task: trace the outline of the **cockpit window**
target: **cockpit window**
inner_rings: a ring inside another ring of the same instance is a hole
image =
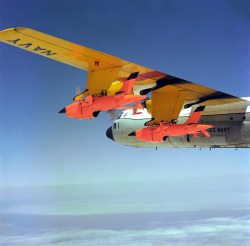
[[[128,115],[127,111],[123,116],[124,117],[126,117]]]
[[[113,129],[116,129],[116,123],[113,124]]]
[[[123,112],[119,114],[117,118],[118,119],[120,119],[123,113]]]

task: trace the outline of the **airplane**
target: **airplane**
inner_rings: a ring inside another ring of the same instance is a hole
[[[112,126],[107,129],[106,136],[110,139],[118,143],[126,146],[137,147],[151,148],[170,147],[175,148],[179,147],[184,148],[207,148],[211,149],[220,148],[232,148],[236,149],[243,148],[250,148],[250,97],[247,98],[243,98],[245,101],[216,105],[206,106],[198,122],[199,124],[213,126],[205,130],[210,134],[210,138],[202,134],[197,138],[195,134],[187,133],[186,135],[170,136],[164,137],[163,141],[159,142],[147,141],[138,139],[135,134],[136,130],[149,128],[152,126],[145,126],[146,123],[152,119],[152,115],[148,113],[147,107],[140,111],[142,113],[134,116],[130,110],[126,110],[120,113]],[[199,106],[194,106],[186,109],[182,109],[178,118],[178,124],[175,125],[184,124],[189,119],[192,114]]]
[[[74,103],[60,111],[70,117],[81,119],[89,119],[97,116],[100,111],[106,111],[116,109],[127,109],[120,114],[106,133],[107,137],[121,144],[136,147],[189,147],[194,148],[198,147],[221,148],[250,148],[250,98],[240,98],[173,76],[144,67],[104,53],[76,44],[27,28],[10,28],[0,32],[0,41],[29,51],[88,71],[86,90],[73,98]],[[151,128],[157,133],[161,131],[162,139],[148,138],[148,132]],[[124,106],[131,102],[135,103],[137,107]],[[199,118],[192,116],[200,112]],[[196,118],[195,122],[191,121],[192,117]],[[145,97],[151,94],[151,99]]]

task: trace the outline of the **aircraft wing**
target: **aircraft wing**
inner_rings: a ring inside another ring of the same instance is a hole
[[[153,70],[129,62],[110,55],[69,42],[34,30],[27,28],[10,28],[0,32],[0,41],[4,42],[40,55],[65,63],[88,71],[88,76],[86,88],[91,95],[98,94],[109,89],[114,80],[121,78],[121,82],[134,72],[139,72],[141,75],[137,83],[140,84],[139,80],[143,79],[144,83],[152,83],[151,80],[147,82],[147,73],[149,73],[151,79]],[[158,72],[152,76],[160,77],[166,74],[158,73]]]
[[[154,119],[148,124],[156,124],[161,121],[170,122],[178,118],[180,112],[185,102],[190,101],[184,106],[189,107],[194,104],[211,105],[215,105],[235,102],[243,100],[239,98],[175,77],[135,64],[113,56],[91,49],[27,28],[12,28],[0,31],[0,41],[61,62],[83,69],[88,71],[88,75],[85,94],[94,95],[100,95],[103,91],[107,91],[111,87],[114,80],[120,81],[120,84],[125,81],[130,74],[136,72],[140,72],[134,85],[141,86],[140,94],[146,94],[151,91],[151,100],[146,104]],[[120,89],[121,85],[116,85],[117,91]]]

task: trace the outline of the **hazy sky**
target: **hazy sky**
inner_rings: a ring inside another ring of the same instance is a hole
[[[106,138],[105,131],[112,124],[104,112],[95,119],[87,121],[71,119],[57,112],[72,102],[77,84],[85,85],[87,72],[28,52],[3,43],[0,43],[1,56],[0,65],[1,76],[0,107],[1,114],[0,127],[0,186],[33,186],[37,185],[124,182],[146,182],[173,179],[227,176],[234,175],[245,182],[249,174],[249,150],[219,149],[214,150],[182,149],[139,149],[120,145]],[[169,0],[161,1],[27,1],[1,0],[0,5],[0,29],[14,27],[27,27],[104,52],[153,69],[238,96],[250,96],[249,84],[250,68],[250,10],[248,1],[189,1]],[[216,184],[211,184],[215,189]],[[183,186],[187,185],[183,180]]]

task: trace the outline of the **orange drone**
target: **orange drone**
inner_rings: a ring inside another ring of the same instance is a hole
[[[124,83],[121,89],[113,95],[94,96],[90,95],[85,96],[81,97],[78,101],[62,109],[59,113],[65,113],[68,117],[80,119],[90,119],[98,116],[98,114],[102,111],[117,109],[133,109],[136,115],[136,108],[143,109],[143,107],[139,101],[146,98],[146,96],[140,95],[129,95],[131,92],[136,79],[138,75],[138,71],[137,73],[132,73],[129,77]],[[137,107],[126,107],[121,107],[122,105],[126,105],[131,103],[135,103]]]

